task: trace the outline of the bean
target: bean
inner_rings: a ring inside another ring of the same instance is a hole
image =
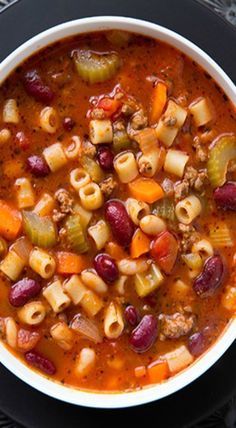
[[[39,156],[33,155],[29,157],[28,156],[27,163],[28,169],[29,169],[31,173],[37,177],[44,177],[48,175],[50,171],[50,170],[44,159]]]
[[[28,137],[27,137],[23,131],[18,131],[15,137],[16,143],[22,150],[26,150],[29,149],[30,145],[30,141]]]
[[[114,259],[113,259],[107,254],[99,254],[95,257],[94,262],[94,266],[98,274],[105,282],[110,283],[111,283],[117,280],[119,276],[119,272],[116,264]]]
[[[124,317],[127,323],[134,327],[138,324],[139,320],[139,314],[137,310],[134,306],[130,305],[126,307],[124,313]]]
[[[37,70],[33,69],[35,70],[30,70],[25,73],[23,77],[23,82],[26,92],[30,95],[37,101],[47,104],[50,104],[54,98],[54,94],[49,86],[45,85],[37,71]]]
[[[15,307],[19,307],[23,306],[32,298],[37,296],[40,292],[42,287],[39,283],[32,279],[26,278],[24,278],[13,285],[10,290],[9,295],[9,301],[11,305]]]
[[[112,171],[113,167],[113,163],[114,155],[110,149],[111,148],[105,147],[101,147],[98,151],[97,158],[100,165],[102,169],[109,172],[110,171]]]
[[[201,297],[207,297],[212,296],[219,286],[221,285],[224,271],[223,264],[221,257],[218,254],[217,256],[213,256],[207,259],[204,265],[202,273],[196,278],[193,284],[193,288],[197,295]]]
[[[105,217],[108,222],[109,223],[114,237],[119,244],[123,246],[128,246],[131,242],[134,231],[134,225],[129,216],[124,205],[121,201],[117,200],[109,200],[105,205]]]
[[[188,340],[188,346],[189,350],[193,356],[197,356],[196,357],[202,354],[205,349],[205,338],[202,332],[198,332],[191,335]]]
[[[223,209],[225,210],[229,210],[236,211],[236,183],[234,182],[226,182],[222,187],[218,187],[214,192],[213,196],[216,203],[218,207]]]
[[[51,375],[55,374],[56,370],[55,366],[54,365],[50,360],[39,353],[35,351],[30,351],[26,353],[25,354],[25,358],[28,363],[29,364],[37,368],[46,374]]]
[[[63,120],[63,126],[65,130],[69,132],[73,129],[75,125],[75,121],[70,117],[65,117]]]
[[[147,351],[153,344],[155,342],[157,335],[157,319],[152,315],[145,315],[140,322],[136,328],[132,331],[129,342],[131,347],[135,352],[140,353]]]

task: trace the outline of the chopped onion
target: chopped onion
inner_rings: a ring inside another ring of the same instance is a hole
[[[76,332],[82,336],[96,343],[101,343],[102,341],[102,337],[100,333],[96,324],[88,318],[85,316],[81,314],[76,314],[70,323],[70,327]]]

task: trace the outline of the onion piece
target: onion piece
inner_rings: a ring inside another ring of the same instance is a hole
[[[80,314],[75,315],[73,319],[71,321],[69,326],[77,333],[85,338],[86,338],[96,343],[101,343],[103,339],[96,324],[91,320],[85,316],[79,313]]]
[[[29,241],[25,236],[24,236],[20,238],[11,245],[10,250],[12,250],[23,260],[25,264],[28,264],[29,260],[29,256],[31,251],[33,248],[32,244]]]

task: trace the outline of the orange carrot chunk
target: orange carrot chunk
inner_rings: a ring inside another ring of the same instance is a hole
[[[116,243],[114,242],[108,242],[105,248],[105,252],[111,256],[114,259],[118,261],[120,260],[128,257],[127,253],[123,250],[123,248]]]
[[[4,201],[0,199],[0,234],[4,237],[9,240],[13,240],[16,238],[20,231],[22,223],[22,218],[21,213],[17,210],[13,208]]]
[[[56,253],[57,261],[57,273],[62,274],[78,274],[83,270],[88,267],[89,263],[89,259],[84,255],[79,255],[69,252],[68,252],[61,251]]]
[[[147,253],[150,249],[150,244],[151,240],[150,239],[146,234],[141,231],[141,229],[137,229],[133,236],[131,243],[130,252],[132,258],[137,258],[143,254]]]
[[[153,95],[151,108],[150,117],[150,124],[152,124],[156,123],[159,119],[162,113],[164,108],[167,101],[167,87],[164,83],[160,82],[158,82],[153,91]]]
[[[169,370],[168,365],[166,361],[158,361],[149,365],[147,369],[149,379],[150,383],[157,383],[162,381],[166,379],[169,375]]]
[[[142,201],[149,203],[153,203],[158,200],[164,197],[164,192],[160,185],[153,179],[149,178],[140,177],[128,184],[129,190],[131,195],[135,198]]]

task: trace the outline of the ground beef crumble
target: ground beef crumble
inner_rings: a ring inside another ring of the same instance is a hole
[[[53,212],[53,221],[57,223],[64,219],[65,218],[67,214],[73,213],[73,207],[74,201],[67,190],[66,190],[62,188],[58,190],[57,190],[54,196],[59,205],[59,209],[54,209]]]
[[[178,339],[179,337],[187,335],[193,329],[195,322],[195,316],[191,314],[188,314],[177,312],[171,315],[161,314],[159,315],[160,327],[160,335],[159,333],[160,340],[171,339]]]
[[[104,194],[105,198],[109,198],[114,191],[117,187],[117,183],[113,176],[110,176],[102,181],[99,185],[103,194]]]

